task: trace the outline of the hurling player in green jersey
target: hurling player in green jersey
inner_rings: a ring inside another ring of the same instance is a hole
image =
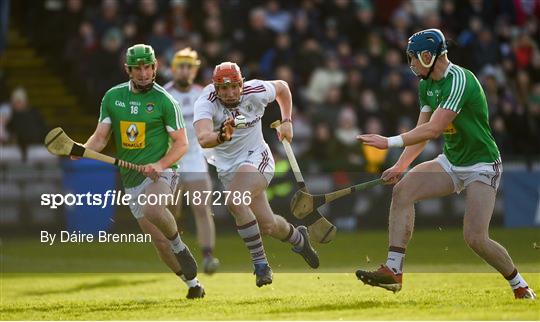
[[[518,272],[505,248],[489,237],[489,226],[502,170],[500,155],[489,126],[488,109],[484,91],[473,73],[448,61],[446,39],[439,29],[427,29],[414,34],[409,39],[407,50],[410,68],[421,80],[419,86],[420,113],[417,126],[409,132],[389,138],[373,134],[360,135],[358,139],[365,144],[379,148],[406,147],[394,166],[383,172],[382,179],[389,184],[397,183],[393,190],[389,219],[389,246],[387,262],[375,271],[358,270],[355,275],[365,283],[398,292],[402,285],[402,271],[405,251],[414,227],[414,203],[421,200],[458,193],[465,189],[467,194],[463,227],[465,241],[476,253],[508,280],[516,298],[535,299],[535,294]],[[422,151],[428,140],[436,138],[444,134],[444,152],[433,160],[419,164],[401,179],[402,174]]]
[[[157,62],[152,46],[137,44],[127,49],[126,55],[125,70],[131,80],[111,88],[103,98],[100,111],[99,122],[95,131],[83,146],[99,152],[105,148],[112,133],[119,158],[145,167],[142,174],[132,170],[121,169],[121,177],[126,193],[132,195],[130,208],[143,232],[150,234],[160,257],[172,271],[182,278],[189,288],[187,298],[199,298],[204,296],[204,289],[197,279],[197,265],[188,247],[180,239],[176,221],[164,202],[157,205],[144,204],[145,196],[174,194],[178,178],[176,171],[176,162],[188,151],[188,142],[183,119],[179,104],[161,87],[155,83]]]

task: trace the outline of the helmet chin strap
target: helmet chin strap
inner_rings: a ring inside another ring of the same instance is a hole
[[[152,82],[148,84],[143,86],[139,85],[134,81],[132,83],[134,88],[138,91],[142,93],[146,92],[152,89],[154,81],[153,79]]]
[[[142,93],[146,92],[152,89],[156,78],[157,74],[156,70],[154,68],[152,79],[150,83],[146,85],[138,85],[135,80],[131,77],[133,87],[138,91]]]

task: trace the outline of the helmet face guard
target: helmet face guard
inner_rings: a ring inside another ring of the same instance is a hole
[[[151,46],[142,44],[137,44],[127,49],[126,56],[126,62],[125,64],[128,69],[133,86],[136,89],[143,92],[150,90],[153,86],[156,76],[157,71],[156,64],[157,60],[153,49]],[[131,76],[131,68],[136,67],[143,65],[152,65],[153,73],[151,81],[147,84],[138,84],[136,80]]]
[[[212,78],[213,84],[216,90],[216,94],[218,98],[225,107],[230,108],[234,108],[240,103],[240,99],[242,94],[243,86],[243,80],[240,69],[236,63],[229,62],[225,62],[216,66],[214,70]],[[224,97],[220,93],[220,89],[230,86],[240,86],[240,92],[237,99],[233,102]]]
[[[406,51],[409,67],[415,75],[424,79],[428,79],[432,71],[439,56],[447,53],[447,44],[444,36],[440,30],[436,29],[427,29],[414,34],[409,38]],[[412,66],[412,57],[416,57],[422,66],[429,69],[428,75],[424,76],[420,75]],[[422,54],[428,51],[431,55],[431,60],[426,64],[422,58]]]

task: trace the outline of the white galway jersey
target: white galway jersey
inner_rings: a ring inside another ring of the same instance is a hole
[[[222,105],[216,94],[213,84],[206,86],[201,95],[195,103],[195,114],[193,122],[203,119],[211,119],[213,122],[214,131],[219,131],[220,125],[225,121],[227,117],[235,117],[242,114],[246,119],[246,128],[236,128],[233,133],[232,140],[221,144],[213,148],[213,154],[215,165],[219,170],[227,170],[241,162],[254,152],[266,147],[267,145],[263,138],[261,120],[264,114],[265,109],[268,104],[275,100],[276,96],[274,85],[269,82],[254,79],[244,83],[243,92],[239,105],[235,108],[229,109]]]
[[[180,103],[185,124],[189,145],[189,149],[187,154],[196,153],[202,153],[202,148],[199,143],[193,126],[194,108],[194,104],[200,95],[202,91],[202,86],[196,85],[192,85],[188,92],[182,92],[177,90],[174,86],[174,82],[172,81],[164,85],[163,88],[172,95],[175,100]]]

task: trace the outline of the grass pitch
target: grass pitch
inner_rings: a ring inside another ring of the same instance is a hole
[[[483,319],[536,320],[540,319],[540,306],[538,302],[514,300],[506,282],[496,274],[484,273],[462,274],[413,273],[406,275],[404,289],[398,294],[361,285],[351,273],[277,273],[273,285],[259,289],[254,284],[254,276],[248,273],[226,273],[200,278],[207,289],[206,299],[192,301],[184,299],[185,289],[172,275],[164,273],[121,274],[117,273],[100,273],[96,274],[8,275],[4,277],[2,313],[2,319],[55,320],[67,319],[72,320],[84,319],[97,320],[117,319],[122,320],[179,320],[340,320],[368,319],[372,320],[415,319],[438,320],[458,319],[473,320]],[[538,288],[539,274],[524,274]]]
[[[330,244],[318,247],[321,257],[321,270],[308,270],[297,255],[292,254],[286,245],[266,239],[266,246],[275,274],[273,284],[259,289],[255,285],[246,250],[237,236],[223,236],[218,239],[218,254],[223,264],[223,272],[212,276],[199,275],[208,295],[202,300],[191,301],[184,298],[187,289],[176,277],[163,269],[150,245],[79,245],[86,248],[86,253],[77,252],[79,246],[67,245],[58,247],[37,245],[35,240],[4,240],[2,247],[2,263],[0,319],[49,320],[119,320],[321,320],[391,320],[395,319],[418,320],[540,320],[540,301],[515,301],[506,281],[467,249],[458,230],[442,231],[417,231],[406,259],[403,291],[395,294],[382,289],[365,286],[355,278],[353,271],[359,267],[375,268],[386,256],[386,232],[340,233],[335,241]],[[538,229],[494,230],[494,237],[507,247],[523,275],[535,290],[540,290],[540,251],[532,246],[539,238]],[[139,272],[134,271],[133,266],[139,267]]]

